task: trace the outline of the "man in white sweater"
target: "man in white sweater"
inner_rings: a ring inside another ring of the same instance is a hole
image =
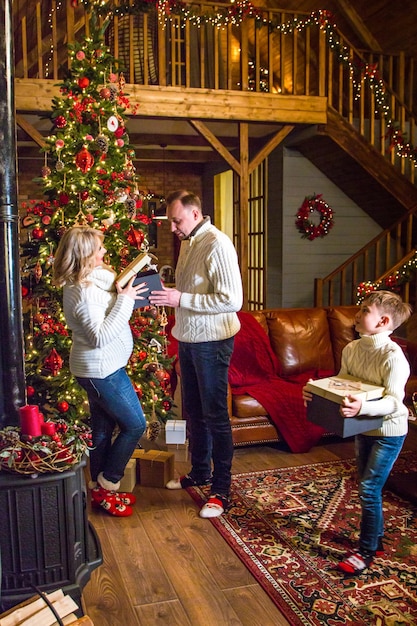
[[[172,333],[179,343],[179,355],[183,408],[189,426],[192,470],[186,475],[167,483],[168,489],[179,489],[197,485],[211,485],[210,497],[199,513],[201,517],[207,518],[220,516],[228,506],[231,480],[231,469],[233,454],[233,443],[227,403],[228,371],[234,343],[234,337],[241,327],[237,314],[243,304],[242,284],[236,251],[230,239],[210,223],[210,218],[203,215],[199,196],[184,190],[171,193],[167,200],[167,211],[172,231],[182,242],[176,272],[176,287],[152,292],[150,300],[154,305],[175,307],[175,323]]]

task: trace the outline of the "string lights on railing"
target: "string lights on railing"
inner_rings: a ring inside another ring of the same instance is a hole
[[[112,0],[78,0],[80,5],[84,6],[87,11],[103,16],[107,19],[112,16],[132,15],[156,10],[160,24],[166,27],[169,23],[173,28],[182,29],[187,22],[198,27],[209,25],[222,30],[229,25],[238,26],[247,20],[253,20],[255,28],[268,28],[270,32],[276,32],[287,35],[315,26],[324,32],[328,46],[334,54],[337,61],[348,68],[349,78],[352,83],[355,102],[362,97],[363,87],[365,81],[373,93],[375,101],[375,113],[379,113],[384,120],[391,142],[390,146],[400,158],[409,158],[417,166],[417,152],[405,139],[404,135],[396,128],[390,104],[391,94],[389,89],[378,73],[376,64],[368,64],[348,47],[344,44],[335,24],[331,12],[327,10],[318,10],[303,18],[296,15],[282,23],[278,18],[268,17],[263,8],[257,8],[248,0],[235,0],[228,5],[205,8],[175,0],[131,0],[127,3],[120,2],[116,7]],[[267,91],[264,87],[267,83],[267,76],[261,67],[258,87],[262,91]],[[257,88],[249,81],[248,89],[252,90]],[[57,9],[62,5],[60,0]],[[249,71],[253,69],[249,63]],[[77,0],[73,0],[76,6]]]

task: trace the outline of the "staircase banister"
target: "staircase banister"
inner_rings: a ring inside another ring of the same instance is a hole
[[[323,278],[323,282],[327,282],[333,278],[373,247],[379,242],[386,238],[404,222],[409,219],[410,215],[415,215],[417,211],[417,205],[414,208],[404,215],[393,225],[380,233],[347,260],[325,277]]]
[[[417,252],[416,248],[411,249],[405,256],[392,267],[380,276],[375,282],[378,283],[384,280],[388,277],[394,275],[398,271],[415,256]]]

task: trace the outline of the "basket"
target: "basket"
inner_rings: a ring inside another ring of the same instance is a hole
[[[62,472],[67,470],[80,461],[87,447],[71,445],[63,447],[55,452],[43,455],[41,451],[34,450],[33,446],[20,441],[18,445],[13,448],[6,448],[10,451],[10,455],[6,458],[0,458],[0,469],[8,472],[28,475],[35,474],[53,472]]]

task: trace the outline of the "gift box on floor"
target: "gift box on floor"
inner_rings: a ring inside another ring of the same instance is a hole
[[[165,425],[166,443],[169,444],[184,444],[186,440],[186,420],[167,420]]]
[[[382,424],[382,417],[361,416],[352,418],[344,418],[340,413],[340,406],[343,402],[343,398],[349,395],[358,396],[364,400],[373,400],[382,397],[385,388],[368,384],[352,377],[332,377],[313,381],[309,381],[306,386],[309,391],[313,393],[312,400],[307,403],[307,419],[312,422],[321,426],[328,432],[344,438],[379,428]]]
[[[137,460],[137,479],[141,486],[156,487],[164,488],[167,482],[174,478],[174,455],[172,452],[156,450],[144,450],[138,449],[133,453],[132,458]]]
[[[187,462],[188,460],[189,443],[187,439],[184,444],[167,444],[167,451],[174,453],[175,461],[182,462]]]
[[[120,482],[119,491],[132,492],[136,484],[136,460],[132,458],[128,461],[125,470],[124,475]]]

